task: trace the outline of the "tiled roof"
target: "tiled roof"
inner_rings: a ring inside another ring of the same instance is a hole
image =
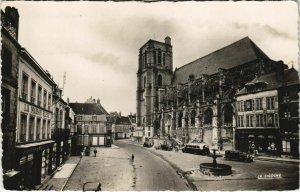
[[[121,116],[122,117],[117,117],[116,120],[115,124],[131,125],[131,123],[129,117]]]
[[[73,110],[75,114],[79,114],[94,115],[107,115],[107,113],[104,109],[100,104],[92,103],[70,103],[69,105]]]
[[[246,37],[225,47],[209,54],[192,62],[185,65],[175,70],[173,81],[172,84],[185,83],[188,81],[189,75],[193,74],[196,80],[202,74],[211,75],[217,73],[219,68],[225,69],[229,69],[255,60],[261,58],[269,59],[269,57],[256,45],[253,42],[249,37]]]
[[[260,91],[276,89],[280,86],[280,84],[276,75],[276,72],[272,72],[274,73],[267,74],[260,76],[257,77],[247,84],[250,85],[254,85],[260,83],[266,84],[263,90]],[[284,70],[283,81],[283,85],[287,85],[297,83],[299,83],[299,76],[298,74],[299,72],[293,68],[289,68],[291,69],[286,69]],[[246,87],[244,87],[244,88],[239,91],[238,91],[237,95],[246,94],[247,92]]]

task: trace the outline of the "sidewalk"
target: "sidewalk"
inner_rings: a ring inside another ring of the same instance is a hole
[[[55,175],[50,176],[51,178],[40,186],[38,190],[47,190],[62,191],[69,178],[80,161],[80,156],[70,156],[68,160],[61,166],[60,170],[58,170],[53,174]]]
[[[58,191],[62,191],[65,187],[70,177],[80,162],[81,161],[81,157],[79,156],[70,156],[68,160],[61,166],[60,170],[58,170],[52,175],[50,177],[47,181],[40,186],[39,187],[37,190],[42,190],[47,191],[51,190]],[[120,149],[118,146],[112,145],[110,149]],[[99,150],[104,149],[106,148],[102,148]],[[92,152],[91,155],[93,155]]]

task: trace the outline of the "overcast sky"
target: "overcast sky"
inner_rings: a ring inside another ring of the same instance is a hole
[[[138,61],[138,49],[151,38],[162,42],[167,35],[172,38],[174,69],[234,42],[248,35],[272,60],[282,60],[290,66],[298,66],[297,21],[298,15],[297,4],[293,2],[169,2],[151,3],[129,2],[2,2],[2,9],[8,5],[16,7],[19,11],[20,18],[19,35],[19,41],[39,63],[43,68],[51,73],[55,81],[62,87],[63,81],[63,73],[66,72],[66,81],[64,97],[69,97],[71,102],[83,102],[90,97],[99,98],[107,111],[120,111],[125,115],[136,111],[136,89],[137,85],[136,76]]]

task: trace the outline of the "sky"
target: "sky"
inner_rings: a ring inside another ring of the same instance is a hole
[[[50,72],[54,80],[61,88],[63,84],[63,76],[66,72],[66,83],[64,87],[64,99],[69,98],[71,102],[84,102],[91,96],[96,99],[100,98],[102,106],[109,112],[118,111],[125,115],[136,112],[136,95],[137,81],[136,77],[139,48],[150,39],[164,41],[165,36],[170,36],[173,47],[173,57],[174,69],[197,59],[247,36],[267,54],[273,61],[282,60],[290,66],[298,67],[298,32],[297,27],[298,11],[296,2],[182,2],[159,2],[153,3],[131,2],[36,2],[2,2],[1,9],[7,6],[13,6],[18,9],[20,17],[19,24],[19,42],[37,61],[44,69]]]

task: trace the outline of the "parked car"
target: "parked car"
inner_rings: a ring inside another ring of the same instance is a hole
[[[253,156],[247,153],[243,152],[230,150],[226,150],[225,153],[225,157],[223,157],[227,160],[234,160],[246,162],[253,162]]]
[[[209,155],[210,153],[209,147],[206,143],[202,142],[200,142],[195,140],[191,142],[184,146],[184,148],[182,148],[182,152],[187,153],[191,153],[205,155]]]
[[[171,151],[173,150],[172,144],[171,146],[170,143],[166,142],[166,143],[160,145],[160,147],[162,150]]]
[[[144,142],[143,146],[146,147],[152,147],[153,146],[153,142],[147,141],[145,142]]]

